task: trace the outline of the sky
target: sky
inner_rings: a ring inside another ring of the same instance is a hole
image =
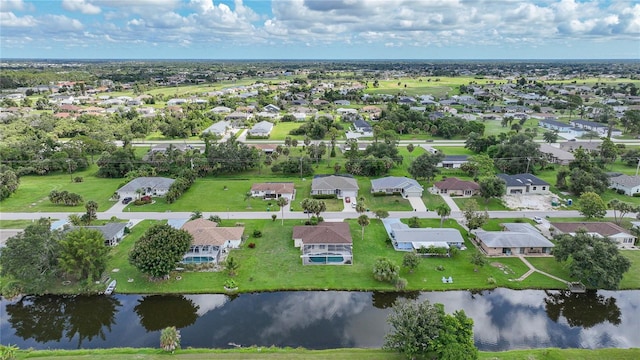
[[[640,59],[640,0],[0,0],[0,58],[96,59]]]

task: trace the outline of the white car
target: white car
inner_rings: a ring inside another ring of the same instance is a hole
[[[543,223],[543,219],[541,217],[535,216],[531,219],[534,219],[532,220],[538,224],[542,224]]]

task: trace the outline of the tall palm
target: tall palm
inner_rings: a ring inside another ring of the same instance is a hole
[[[440,204],[436,209],[437,214],[441,217],[441,223],[440,225],[442,229],[443,225],[443,224],[445,217],[449,216],[451,213],[451,209],[445,204]]]
[[[362,241],[364,238],[364,228],[369,225],[370,221],[368,216],[364,214],[363,214],[359,216],[357,220],[362,229]]]
[[[282,226],[284,222],[284,207],[289,203],[288,199],[284,197],[280,197],[277,201],[277,205],[279,206],[281,210],[281,214]]]

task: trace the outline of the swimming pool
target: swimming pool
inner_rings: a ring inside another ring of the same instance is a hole
[[[315,256],[309,256],[309,262],[314,263],[343,263],[344,261],[344,257],[340,255],[338,256],[335,254],[319,254]]]
[[[210,256],[200,256],[196,257],[189,257],[185,259],[182,260],[182,263],[187,264],[197,264],[213,262],[214,258]]]

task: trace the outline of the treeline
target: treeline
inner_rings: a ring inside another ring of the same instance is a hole
[[[476,121],[470,121],[441,112],[418,111],[412,110],[406,105],[402,105],[398,107],[390,106],[390,110],[383,110],[380,119],[374,128],[374,135],[382,130],[391,130],[399,134],[420,134],[425,133],[449,139],[459,136],[465,136],[471,133],[484,134],[485,126],[483,123]]]

